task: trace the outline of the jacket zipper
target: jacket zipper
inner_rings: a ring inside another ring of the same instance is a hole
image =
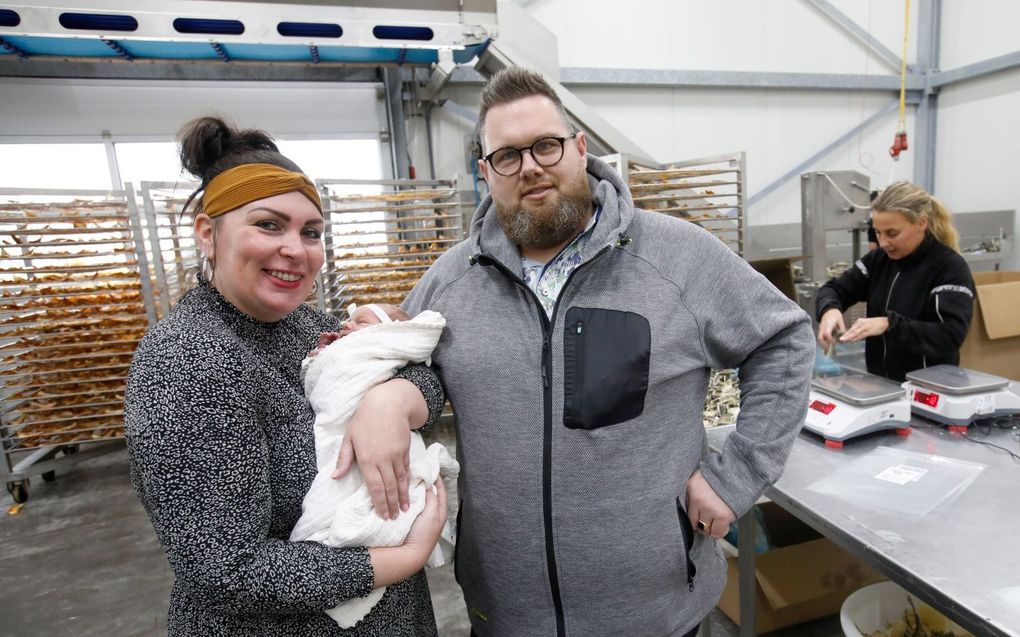
[[[679,521],[681,528],[681,533],[684,544],[687,572],[687,581],[690,593],[694,591],[694,578],[697,572],[696,566],[691,556],[691,552],[693,547],[694,534],[685,510],[681,503],[679,495],[676,499],[677,512]]]
[[[552,431],[552,397],[551,374],[552,364],[551,343],[552,329],[563,293],[577,271],[593,262],[612,248],[607,245],[585,262],[578,265],[567,277],[554,304],[551,318],[546,316],[545,310],[539,298],[524,282],[522,278],[516,275],[503,264],[487,253],[481,253],[476,256],[481,264],[482,257],[514,283],[522,287],[530,295],[538,309],[543,329],[542,366],[544,420],[543,425],[543,514],[547,567],[556,620],[557,637],[565,637],[565,623],[553,542],[551,487],[551,476],[552,460],[551,453]]]
[[[887,317],[889,303],[891,299],[891,294],[901,272],[897,272],[890,286],[887,296],[884,311]],[[885,331],[882,335],[883,347],[883,369],[886,374],[888,374],[887,356],[887,344]]]

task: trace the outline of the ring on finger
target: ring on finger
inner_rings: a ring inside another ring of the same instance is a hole
[[[710,523],[707,523],[699,519],[696,523],[697,530],[701,532],[705,532],[710,527]]]

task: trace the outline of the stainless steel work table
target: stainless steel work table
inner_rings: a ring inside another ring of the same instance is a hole
[[[908,591],[938,609],[977,636],[1020,636],[1020,463],[1003,451],[975,443],[915,417],[912,435],[901,437],[892,432],[848,441],[843,449],[825,449],[821,440],[803,431],[797,438],[783,476],[765,493],[770,499],[854,555],[862,559]],[[886,454],[880,447],[977,463],[985,466],[976,479],[952,499],[946,500],[920,518],[853,504],[808,489],[820,479],[839,471],[870,454]],[[754,527],[749,513],[739,520],[739,549],[741,636],[755,635],[755,600]],[[994,429],[986,438],[972,428],[970,436],[1002,446],[1020,455],[1020,443],[1011,431]],[[707,430],[709,446],[718,451],[735,427],[731,425]]]

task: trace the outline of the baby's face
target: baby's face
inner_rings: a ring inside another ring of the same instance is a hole
[[[370,308],[364,306],[356,309],[349,319],[342,324],[341,337],[369,326],[373,325],[380,324],[380,320]]]

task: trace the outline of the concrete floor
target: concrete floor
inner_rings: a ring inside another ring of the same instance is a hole
[[[32,480],[29,500],[15,515],[8,512],[14,502],[4,489],[0,494],[0,590],[4,595],[0,612],[0,634],[6,637],[67,636],[81,637],[142,636],[166,634],[166,608],[171,580],[170,569],[144,512],[130,486],[126,449],[119,448],[67,469],[57,471],[57,480],[47,483],[37,477]],[[441,637],[467,637],[469,630],[461,595],[450,566],[428,572]],[[838,637],[841,633],[837,618],[829,618],[772,634],[777,637]],[[709,618],[700,634],[714,637],[736,637],[738,628],[716,609]]]

